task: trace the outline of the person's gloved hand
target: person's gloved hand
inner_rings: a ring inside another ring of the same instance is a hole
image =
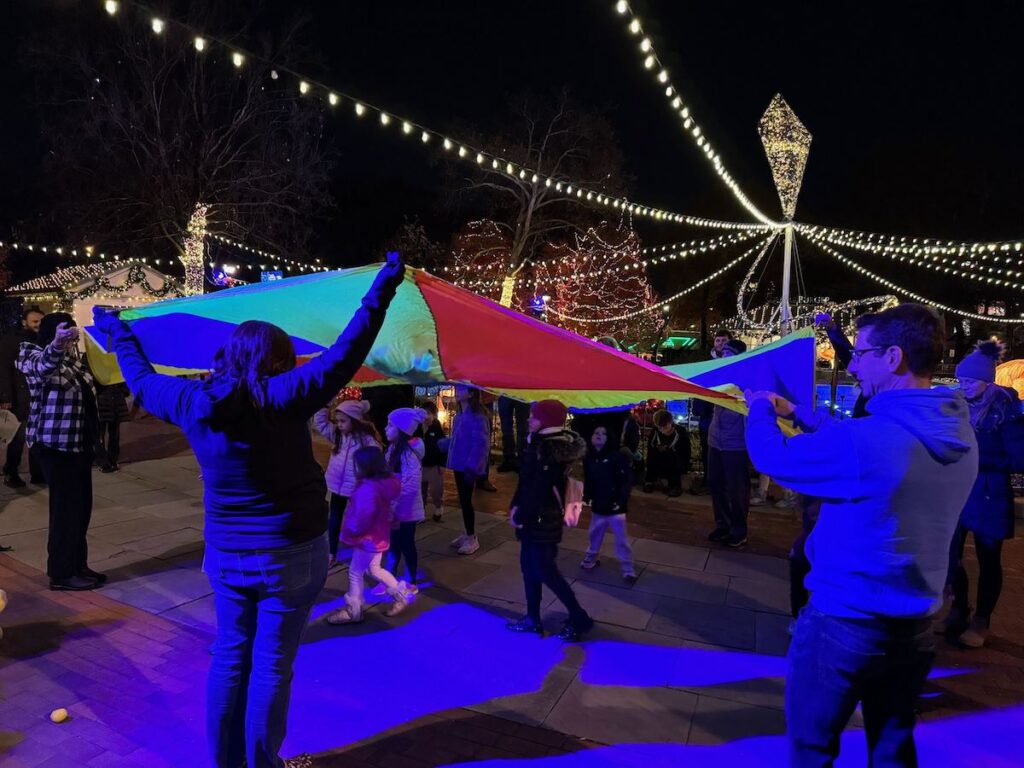
[[[69,346],[77,343],[79,336],[79,330],[76,326],[65,323],[60,323],[57,328],[54,339],[52,343],[54,348],[58,350],[66,350]]]
[[[119,317],[117,312],[111,311],[96,305],[93,309],[93,322],[98,331],[105,334],[110,334],[123,326],[123,322]]]
[[[398,251],[388,251],[385,264],[380,273],[387,276],[390,282],[399,283],[404,276],[405,268]]]

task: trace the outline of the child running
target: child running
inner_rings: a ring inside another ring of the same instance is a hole
[[[390,470],[400,478],[401,488],[400,493],[393,506],[394,520],[397,526],[392,528],[390,542],[390,571],[397,576],[404,555],[408,574],[407,582],[409,595],[418,593],[417,580],[418,557],[415,536],[417,524],[425,518],[421,487],[422,477],[422,460],[424,456],[424,440],[414,436],[428,415],[422,408],[399,408],[389,413],[386,435],[389,445],[386,456]]]
[[[363,621],[364,593],[364,577],[367,572],[384,585],[394,601],[385,612],[385,616],[395,616],[408,606],[406,586],[381,566],[382,556],[389,546],[392,522],[392,505],[401,492],[401,482],[389,469],[383,454],[379,447],[361,447],[355,451],[353,461],[357,482],[349,503],[342,530],[342,541],[354,549],[349,569],[349,590],[345,596],[346,606],[326,618],[327,623],[333,625],[351,624]]]
[[[314,425],[331,443],[332,451],[326,472],[325,480],[331,495],[329,506],[329,569],[337,565],[338,542],[345,510],[356,483],[353,462],[355,452],[362,447],[381,447],[380,437],[375,426],[367,419],[371,403],[361,400],[346,400],[329,409],[320,409],[314,416]]]
[[[427,416],[422,426],[424,445],[424,455],[422,465],[422,478],[421,485],[424,508],[430,502],[433,507],[432,519],[436,522],[441,522],[443,511],[443,500],[445,460],[439,441],[446,439],[445,431],[438,418],[438,409],[433,401],[426,401],[421,405]]]
[[[584,462],[584,500],[590,504],[592,513],[589,531],[590,546],[581,564],[582,569],[591,570],[600,563],[599,554],[607,529],[611,527],[615,542],[616,554],[620,562],[624,581],[631,584],[636,581],[631,548],[627,538],[626,525],[627,504],[631,489],[631,460],[626,453],[609,445],[607,427],[599,426],[593,430],[587,455]]]

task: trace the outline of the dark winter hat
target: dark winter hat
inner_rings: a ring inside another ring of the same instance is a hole
[[[965,357],[958,365],[955,372],[958,379],[969,378],[985,382],[990,384],[994,383],[996,367],[1002,351],[998,343],[991,341],[977,343],[976,349]]]
[[[69,313],[63,312],[54,312],[44,316],[41,320],[37,338],[37,343],[41,346],[46,347],[54,340],[58,326],[63,323],[70,327],[76,325],[74,318]]]
[[[558,400],[549,399],[536,402],[532,404],[531,411],[531,416],[539,421],[541,429],[555,427],[564,427],[568,413],[567,407]]]
[[[724,344],[724,348],[730,350],[737,355],[741,354],[747,351],[747,345],[742,340],[733,338]]]

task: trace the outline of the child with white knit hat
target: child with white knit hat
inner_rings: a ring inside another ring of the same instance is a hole
[[[418,593],[417,581],[418,554],[415,537],[417,524],[425,518],[421,486],[422,480],[422,462],[425,451],[424,441],[416,435],[428,415],[423,409],[405,407],[394,410],[389,414],[385,435],[389,443],[386,458],[390,468],[401,480],[401,493],[392,505],[395,523],[391,534],[389,570],[398,577],[402,557],[406,561],[408,593],[414,594]]]

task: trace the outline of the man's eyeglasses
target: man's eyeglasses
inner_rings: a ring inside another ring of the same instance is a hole
[[[859,361],[863,356],[865,354],[869,352],[875,352],[888,349],[888,346],[875,346],[877,347],[861,348],[854,348],[851,352],[851,358],[856,361]]]

